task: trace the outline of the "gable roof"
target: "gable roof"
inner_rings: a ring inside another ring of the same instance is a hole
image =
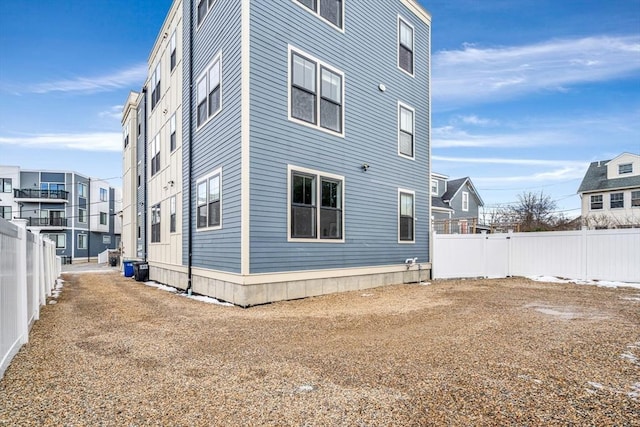
[[[447,181],[447,190],[441,197],[443,201],[448,201],[452,200],[462,187],[466,184],[468,184],[469,188],[476,198],[478,202],[478,205],[483,206],[484,204],[469,177],[461,178]]]
[[[577,193],[580,193],[631,187],[640,187],[640,175],[619,178],[607,179],[607,165],[612,159],[604,161],[597,161],[590,164],[579,188]]]
[[[439,197],[435,196],[431,196],[432,206],[432,208],[450,211],[454,210],[449,206]]]

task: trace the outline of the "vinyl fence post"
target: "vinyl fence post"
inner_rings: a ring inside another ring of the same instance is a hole
[[[17,323],[16,323],[19,339],[21,344],[26,344],[28,341],[28,317],[27,278],[27,219],[16,219],[12,221],[19,228],[18,235],[18,257],[16,265],[18,274],[16,282],[17,290]]]
[[[581,275],[582,275],[581,279],[584,281],[588,280],[588,250],[587,246],[588,240],[588,228],[584,225],[581,230],[581,256],[580,260],[581,264]]]

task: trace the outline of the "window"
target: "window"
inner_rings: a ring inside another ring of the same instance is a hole
[[[398,150],[399,154],[410,158],[414,158],[414,109],[400,103],[398,105],[398,122],[399,126],[398,135]]]
[[[87,249],[87,235],[85,234],[78,234],[78,238],[77,245],[78,249]]]
[[[198,25],[200,25],[206,16],[209,10],[211,10],[215,1],[216,0],[200,0],[198,1],[197,12],[197,21]]]
[[[221,170],[219,169],[212,174],[202,179],[197,182],[197,228],[201,229],[204,228],[221,227]]]
[[[108,199],[108,193],[107,189],[101,188],[100,189],[100,201],[107,201]]]
[[[176,196],[172,196],[170,199],[170,232],[176,232]]]
[[[153,110],[159,101],[161,93],[161,71],[160,62],[158,62],[152,74],[151,79],[151,85],[152,89],[151,96],[151,109]]]
[[[610,198],[610,207],[611,209],[618,208],[623,208],[624,206],[624,193],[611,193]]]
[[[343,221],[343,187],[344,177],[331,175],[305,169],[295,170],[289,168],[290,187],[289,202],[290,209],[289,218],[290,222],[289,239],[303,239],[343,241],[344,232]]]
[[[399,190],[399,242],[414,242],[414,225],[415,215],[414,200],[415,194],[412,192],[404,190]]]
[[[170,121],[170,151],[173,152],[176,148],[176,117],[175,113],[171,116]]]
[[[221,109],[221,55],[219,52],[201,75],[197,81],[197,123],[198,127],[202,126],[207,120],[217,114]]]
[[[590,209],[593,210],[598,210],[603,209],[603,196],[601,195],[591,195],[590,198]]]
[[[10,206],[0,206],[0,218],[6,219],[7,220],[11,220],[12,218],[12,207]]]
[[[137,235],[137,239],[141,239],[141,213],[138,213],[137,219],[136,221]]]
[[[342,29],[343,15],[343,0],[295,0],[299,3],[305,6],[319,16],[330,23],[339,28]]]
[[[431,191],[433,195],[437,195],[438,193],[438,180],[432,179],[431,184]]]
[[[129,123],[127,123],[125,127],[123,129],[123,135],[124,145],[125,149],[128,145],[129,143]]]
[[[174,30],[171,36],[170,41],[170,72],[171,70],[172,72],[175,67],[177,62],[176,47],[176,31]]]
[[[105,212],[101,212],[100,211],[99,216],[100,225],[107,225],[107,213]]]
[[[78,210],[78,222],[81,223],[85,223],[87,222],[86,209],[80,208]]]
[[[161,238],[160,229],[160,204],[152,206],[151,211],[151,243],[161,242],[160,236]]]
[[[83,183],[78,183],[78,196],[84,198],[88,197],[87,196],[87,184]]]
[[[622,164],[618,165],[619,175],[626,174],[631,174],[633,171],[633,165],[632,163],[628,163],[626,164]]]
[[[12,191],[12,179],[10,178],[0,178],[0,192],[7,193],[11,193]]]
[[[296,120],[334,132],[343,133],[343,112],[344,96],[343,91],[344,83],[343,74],[308,56],[290,51],[290,119]]]
[[[151,176],[155,175],[160,169],[160,134],[158,134],[151,140],[149,149],[151,157]]]
[[[413,76],[414,72],[414,30],[412,26],[399,17],[398,20],[398,67]]]
[[[462,192],[462,210],[466,212],[467,211],[469,211],[469,193],[467,192]]]
[[[55,243],[56,249],[65,249],[66,247],[66,234],[43,234],[43,237],[51,240]]]

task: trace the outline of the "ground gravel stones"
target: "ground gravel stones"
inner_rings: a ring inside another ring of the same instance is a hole
[[[56,305],[44,306],[40,319],[32,328],[29,343],[18,353],[0,383],[0,426],[344,426],[478,426],[509,425],[640,426],[640,290],[634,289],[540,283],[518,278],[501,280],[434,281],[431,285],[399,285],[279,303],[245,309],[203,303],[145,285],[115,273],[105,274],[65,274],[65,285]]]

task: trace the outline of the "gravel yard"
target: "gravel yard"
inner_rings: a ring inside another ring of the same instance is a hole
[[[640,426],[640,290],[532,282],[521,278],[498,280],[435,281],[430,285],[399,285],[243,309],[200,302],[148,286],[115,273],[97,274],[65,274],[64,288],[55,305],[47,305],[32,330],[29,344],[22,348],[0,382],[0,425],[130,426],[167,425],[319,426],[548,425]]]

